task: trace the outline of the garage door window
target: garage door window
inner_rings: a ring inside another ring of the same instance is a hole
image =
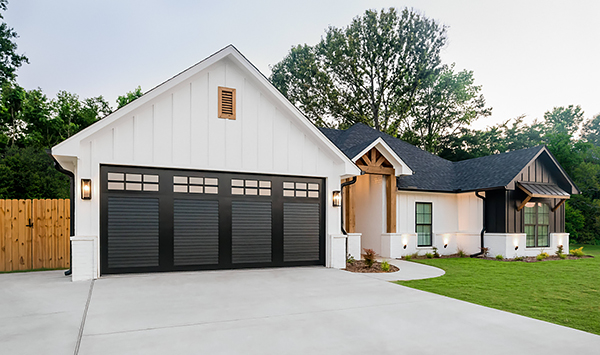
[[[159,176],[151,174],[137,174],[117,172],[110,172],[107,174],[108,186],[108,190],[117,190],[140,191],[159,191]]]
[[[284,188],[283,195],[285,197],[298,197],[319,198],[319,185],[315,183],[293,182],[283,182],[283,190]]]
[[[240,179],[231,179],[231,195],[248,195],[271,196],[271,181],[266,181],[247,179],[248,180]]]
[[[209,177],[183,176],[173,176],[173,192],[178,193],[195,193],[214,194],[218,194],[218,179]]]

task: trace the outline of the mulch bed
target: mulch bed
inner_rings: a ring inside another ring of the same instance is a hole
[[[372,267],[368,267],[363,260],[358,260],[351,264],[347,263],[345,270],[352,272],[361,273],[386,273],[381,268],[381,262],[375,262]],[[390,264],[389,272],[395,272],[400,270],[395,266]]]
[[[523,259],[516,259],[518,260],[512,259],[506,259],[500,260],[496,259],[493,257],[487,257],[483,258],[483,256],[481,259],[489,260],[493,260],[509,262],[537,262],[551,260],[569,260],[587,258],[593,258],[594,256],[589,255],[585,255],[581,257],[578,257],[570,255],[565,255],[565,259],[562,259],[556,255],[552,255],[547,258],[541,260],[537,260],[536,256],[527,257],[523,257]]]
[[[492,260],[496,261],[513,262],[537,262],[549,260],[569,260],[587,258],[595,258],[591,255],[585,255],[581,257],[578,257],[570,255],[565,255],[565,259],[562,259],[556,255],[550,255],[547,259],[537,260],[536,256],[527,257],[523,257],[522,259],[506,259],[499,260],[494,257],[489,256],[487,257],[478,256],[477,259]],[[443,259],[448,258],[459,258],[458,254],[453,254],[451,255],[441,255],[438,257]],[[417,257],[413,257],[410,259],[427,259],[426,255],[420,255]],[[466,258],[470,257],[467,254]]]

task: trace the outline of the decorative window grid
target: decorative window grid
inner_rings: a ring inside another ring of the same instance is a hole
[[[173,191],[176,193],[195,193],[214,194],[218,194],[218,178],[201,177],[189,176],[173,176]]]
[[[298,197],[319,198],[319,184],[315,183],[293,182],[283,182],[283,197]]]
[[[263,181],[247,179],[231,179],[231,195],[266,196],[271,196],[271,188],[272,186],[271,181]]]
[[[150,191],[154,192],[159,191],[159,175],[149,174],[130,173],[114,172],[110,172],[107,174],[108,186],[107,184],[108,190],[116,190],[139,191]]]

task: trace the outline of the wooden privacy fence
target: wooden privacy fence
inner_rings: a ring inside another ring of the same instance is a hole
[[[43,268],[70,268],[70,199],[47,199],[45,200],[0,200],[0,271],[8,271],[38,269]]]

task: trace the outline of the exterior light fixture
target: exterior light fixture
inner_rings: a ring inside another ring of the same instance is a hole
[[[341,192],[339,191],[333,191],[333,206],[336,207],[340,207],[341,205]]]
[[[91,200],[92,195],[91,186],[91,179],[81,179],[81,198],[84,200]]]
[[[515,247],[515,250],[518,250],[519,246],[517,244]]]
[[[444,246],[444,248],[447,248],[448,244],[449,243],[445,243]]]
[[[403,247],[403,249],[406,249],[407,248],[407,244],[404,244]]]

